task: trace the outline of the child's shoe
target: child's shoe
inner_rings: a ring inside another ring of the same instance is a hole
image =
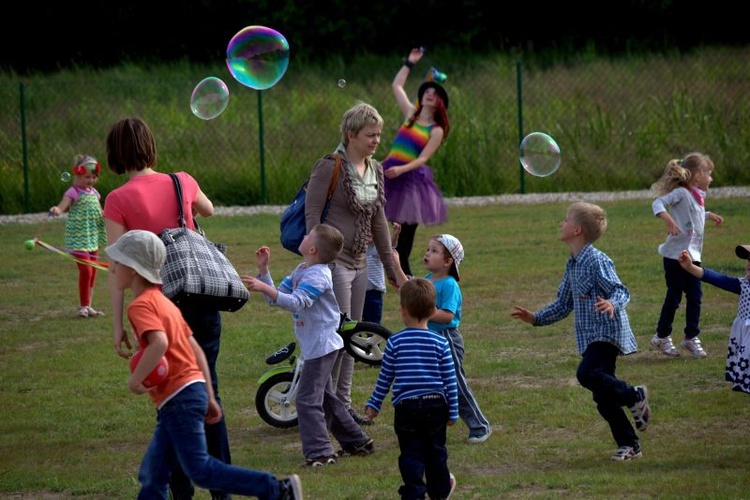
[[[679,351],[675,347],[670,336],[663,338],[658,337],[657,333],[651,338],[650,344],[656,349],[660,351],[665,355],[671,357],[679,357]]]
[[[681,346],[695,357],[698,358],[703,358],[707,357],[707,353],[702,346],[699,338],[695,337],[691,339],[685,339],[681,342]]]
[[[457,483],[456,479],[453,473],[450,473],[450,489],[448,495],[446,496],[446,500],[450,499],[451,496],[455,490]]]
[[[374,451],[374,442],[372,439],[368,439],[367,441],[358,446],[350,445],[342,446],[342,449],[337,452],[337,457],[362,456],[366,456],[371,455]]]
[[[105,316],[105,313],[101,311],[94,310],[91,306],[87,306],[88,313],[88,317],[92,318],[95,317],[101,317]]]
[[[477,444],[482,443],[488,439],[492,433],[492,429],[490,426],[489,431],[483,434],[471,434],[468,438],[468,442],[472,444]]]
[[[300,478],[295,473],[287,478],[279,481],[279,500],[303,500],[302,486]]]
[[[88,306],[79,306],[78,309],[78,317],[84,318],[88,318],[89,316]]]
[[[627,461],[637,459],[642,457],[641,445],[637,444],[633,446],[621,446],[610,458],[614,461]]]
[[[322,467],[326,465],[336,465],[337,461],[335,456],[321,456],[323,457],[310,458],[305,460],[302,465],[304,467],[310,467],[315,468]]]
[[[362,415],[358,413],[353,409],[349,407],[348,411],[352,418],[358,425],[363,426],[363,425],[368,426],[373,424],[372,420],[366,416]]]
[[[634,405],[629,408],[634,420],[636,427],[636,429],[642,432],[648,428],[650,419],[650,409],[648,399],[648,391],[646,386],[637,386],[633,389],[637,390],[639,400]]]

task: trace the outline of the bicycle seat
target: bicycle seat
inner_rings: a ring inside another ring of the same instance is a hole
[[[272,365],[277,364],[283,361],[293,354],[297,344],[293,341],[288,344],[288,345],[281,348],[266,358],[266,364]]]

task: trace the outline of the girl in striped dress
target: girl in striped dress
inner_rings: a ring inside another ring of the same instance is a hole
[[[101,195],[94,187],[99,177],[100,165],[94,157],[86,155],[77,155],[73,169],[74,179],[72,186],[66,191],[58,205],[52,207],[49,211],[50,216],[57,216],[67,211],[69,212],[65,227],[65,247],[73,252],[74,256],[83,261],[97,262],[99,246],[106,245],[106,234],[102,214]],[[97,271],[96,267],[83,263],[78,263],[78,280],[79,296],[78,317],[85,318],[104,316],[103,312],[93,309],[92,300]]]

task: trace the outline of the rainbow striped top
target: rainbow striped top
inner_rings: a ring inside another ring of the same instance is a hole
[[[402,123],[394,140],[390,152],[383,162],[384,166],[394,166],[406,164],[417,158],[428,142],[431,130],[435,124],[427,125],[421,125],[415,121],[412,126],[407,126],[408,120]]]

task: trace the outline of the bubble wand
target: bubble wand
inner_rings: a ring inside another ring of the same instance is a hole
[[[70,259],[79,264],[89,265],[90,266],[104,271],[108,271],[109,263],[96,259],[82,259],[76,256],[76,252],[63,247],[54,246],[44,242],[37,238],[25,241],[25,247],[30,250],[36,245],[50,252]]]

